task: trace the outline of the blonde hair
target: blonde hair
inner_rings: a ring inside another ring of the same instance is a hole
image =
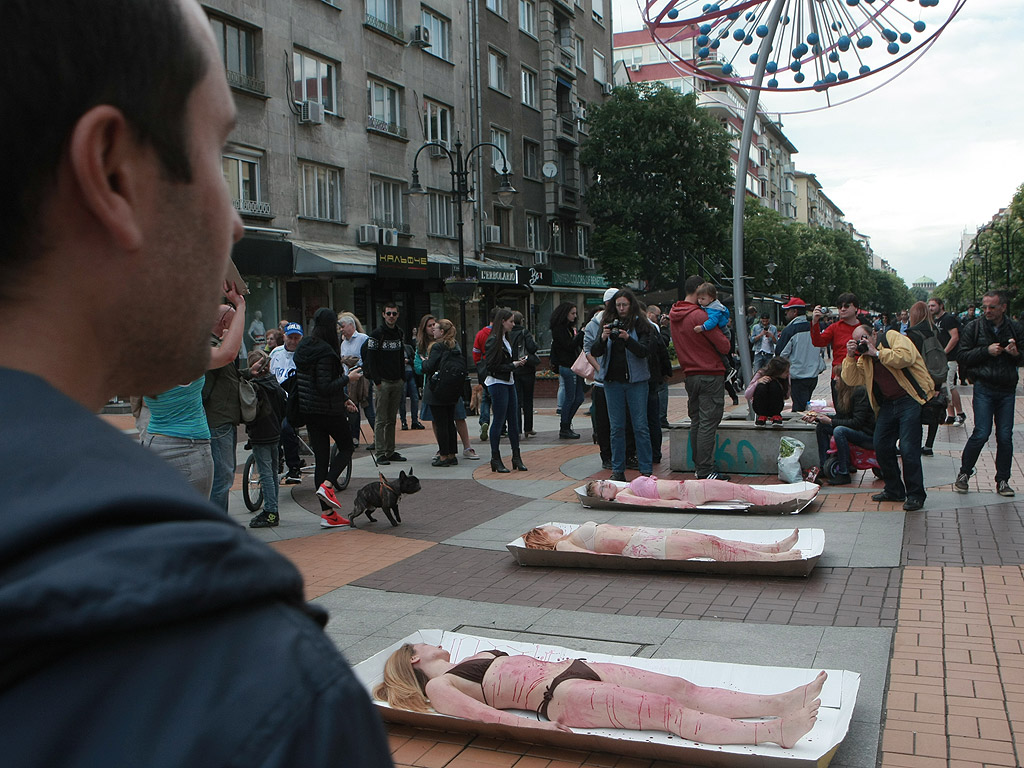
[[[431,342],[427,347],[428,351],[436,343],[440,343],[446,346],[450,349],[454,348],[455,344],[455,326],[451,321],[444,318],[440,318],[435,321],[442,329],[443,333],[442,337]]]
[[[695,291],[695,295],[703,295],[713,299],[717,299],[717,289],[711,282],[704,282],[699,285]]]
[[[524,542],[527,548],[546,550],[555,550],[556,539],[555,541],[549,533],[539,528],[533,528],[523,536]]]
[[[428,713],[432,711],[424,690],[427,680],[425,675],[413,666],[412,659],[415,654],[413,646],[407,643],[394,652],[385,663],[384,680],[373,689],[373,695],[376,699],[387,702],[390,706],[415,712]]]

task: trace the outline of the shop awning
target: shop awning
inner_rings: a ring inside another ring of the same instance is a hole
[[[295,275],[328,273],[333,274],[376,275],[376,253],[351,246],[296,240],[292,242],[294,257],[294,271]]]

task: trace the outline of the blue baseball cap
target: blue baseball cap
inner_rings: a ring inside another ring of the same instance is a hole
[[[291,335],[297,335],[302,336],[303,334],[302,328],[300,324],[292,322],[285,326],[284,333],[286,336]]]

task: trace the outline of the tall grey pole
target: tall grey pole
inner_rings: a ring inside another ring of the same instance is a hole
[[[786,0],[777,0],[771,10],[768,22],[768,31],[759,46],[757,62],[747,95],[747,102],[737,163],[732,236],[732,253],[734,292],[735,297],[737,346],[745,381],[749,382],[752,375],[752,361],[749,340],[749,321],[746,317],[746,300],[743,282],[744,268],[744,221],[746,186],[745,182],[748,169],[749,153],[759,100],[759,91],[771,50],[771,46]]]

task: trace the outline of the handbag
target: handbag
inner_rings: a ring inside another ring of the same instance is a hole
[[[257,394],[252,384],[246,379],[240,376],[238,382],[239,399],[241,410],[241,415],[243,423],[250,423],[255,419],[258,411],[258,399]]]
[[[593,379],[596,371],[588,359],[586,353],[581,351],[574,363],[570,367],[573,372],[585,379]]]
[[[348,397],[360,407],[365,407],[369,401],[369,397],[370,381],[364,376],[354,381],[350,380],[347,386]]]

